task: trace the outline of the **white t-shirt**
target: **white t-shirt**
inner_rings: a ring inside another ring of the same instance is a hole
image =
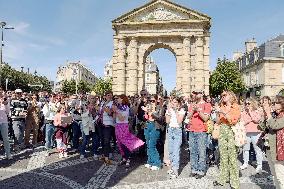
[[[128,106],[125,111],[120,110],[116,111],[123,116],[124,117],[125,117],[123,121],[119,120],[118,116],[117,118],[116,116],[116,123],[128,123],[129,114],[129,110],[130,110]]]
[[[181,127],[181,122],[179,125],[175,111],[172,109],[170,109],[166,111],[166,114],[171,115],[170,121],[169,123],[169,127],[173,127],[177,128]],[[186,112],[185,111],[182,107],[177,113],[179,114],[177,115],[185,115]]]
[[[105,125],[109,125],[114,126],[114,120],[112,116],[109,116],[104,110],[103,115],[103,124]],[[106,104],[105,105],[105,106],[110,108],[111,110],[113,103],[113,101],[111,101]],[[102,110],[102,105],[101,108]]]

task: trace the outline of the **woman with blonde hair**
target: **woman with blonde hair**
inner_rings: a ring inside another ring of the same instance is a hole
[[[235,144],[234,135],[232,128],[238,121],[240,117],[241,112],[240,111],[240,107],[237,102],[237,97],[233,92],[229,91],[223,91],[221,95],[221,100],[220,107],[216,105],[216,112],[217,116],[216,121],[220,128],[219,142],[220,160],[220,175],[218,181],[214,181],[214,186],[223,186],[226,182],[230,181],[231,187],[236,189],[240,189],[239,172],[237,160],[237,152]]]
[[[243,170],[247,168],[248,167],[249,157],[250,144],[252,143],[256,154],[257,164],[256,173],[260,173],[262,170],[262,166],[263,156],[262,151],[257,145],[258,140],[262,132],[258,129],[258,125],[261,118],[261,112],[259,112],[258,102],[254,99],[250,98],[245,101],[244,108],[241,113],[241,119],[246,129],[246,133],[247,138],[246,139],[246,143],[243,148],[243,159],[244,163],[243,164],[240,168]]]

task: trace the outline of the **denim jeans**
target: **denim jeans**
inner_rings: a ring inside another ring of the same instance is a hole
[[[0,123],[0,132],[3,140],[5,152],[6,154],[6,156],[10,156],[11,155],[10,151],[10,147],[8,135],[8,123]]]
[[[16,145],[24,143],[23,142],[24,137],[25,125],[25,121],[23,120],[13,120],[12,122],[12,126],[14,131],[15,139],[15,143]]]
[[[259,138],[260,134],[261,133],[255,132],[253,133],[247,133],[247,141],[243,148],[243,159],[245,164],[248,164],[249,160],[249,156],[250,144],[252,143],[255,151],[257,163],[258,166],[262,167],[263,155],[262,150],[257,146],[257,142]]]
[[[91,137],[92,137],[92,153],[97,155],[98,153],[99,142],[97,133],[93,132],[92,133],[91,131],[89,135],[85,135],[83,131],[82,136],[83,136],[83,140],[82,144],[80,148],[80,153],[85,156],[86,154],[86,147],[88,144]]]
[[[172,169],[177,175],[178,173],[180,161],[180,148],[182,141],[182,129],[180,128],[175,128],[169,127],[168,130],[168,147],[169,155],[172,167]]]
[[[79,147],[79,140],[81,133],[81,121],[73,121],[71,125],[72,129],[72,148],[74,149],[78,149]]]
[[[152,166],[156,166],[159,167],[161,166],[161,162],[160,157],[158,151],[156,147],[157,142],[160,136],[160,131],[155,128],[155,126],[154,122],[147,122],[146,124],[146,128],[144,129],[144,133],[146,141],[147,149],[147,157],[148,155],[147,164],[148,164]]]
[[[53,137],[55,129],[55,125],[54,127],[53,123],[46,123],[45,126],[45,148],[48,150],[52,148],[54,141],[53,142]]]
[[[204,175],[206,171],[206,151],[208,136],[207,138],[207,133],[203,132],[189,132],[189,144],[190,154],[191,172],[193,173],[201,175]]]

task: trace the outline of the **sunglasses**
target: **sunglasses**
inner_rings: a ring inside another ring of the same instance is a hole
[[[156,102],[156,100],[150,100],[151,104],[152,103]]]
[[[141,94],[141,96],[146,96],[148,94]]]

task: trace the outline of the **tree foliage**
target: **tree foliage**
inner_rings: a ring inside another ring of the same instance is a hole
[[[49,85],[49,81],[46,77],[42,76],[38,76],[36,75],[18,71],[7,64],[3,63],[2,65],[2,69],[0,69],[1,79],[1,86],[4,90],[6,87],[6,79],[8,79],[7,91],[8,90],[14,90],[18,88],[19,88],[26,92],[37,92],[41,90],[45,90],[46,91],[51,92],[51,86]],[[39,87],[35,87],[29,86],[29,84],[34,85],[43,85],[43,88]]]
[[[76,92],[76,81],[75,80],[71,80],[69,81],[65,80],[62,85],[61,91],[64,93],[69,94],[75,94]],[[77,92],[80,93],[86,93],[90,92],[93,87],[93,85],[82,80],[78,82],[77,87],[78,91]]]
[[[209,82],[210,82],[210,93],[212,96],[216,96],[222,93],[223,90],[229,90],[234,92],[235,93],[239,93],[245,90],[245,86],[241,74],[238,69],[237,65],[235,62],[231,62],[228,60],[224,58],[223,60],[218,59],[217,66],[216,68],[211,75]]]
[[[101,96],[102,95],[107,91],[113,90],[112,89],[112,80],[110,79],[106,79],[101,78],[97,79],[95,86],[94,84],[93,90],[96,94]]]

